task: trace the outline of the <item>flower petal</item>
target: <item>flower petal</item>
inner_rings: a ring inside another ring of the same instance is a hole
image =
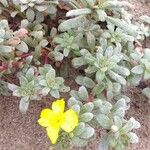
[[[52,110],[50,109],[45,109],[43,110],[42,111],[40,117],[41,117],[38,121],[39,124],[44,127],[48,127],[50,122],[54,116],[54,114]]]
[[[61,100],[58,100],[52,103],[52,109],[55,113],[59,114],[57,113],[63,113],[65,108],[65,103],[64,99],[59,99]]]
[[[59,130],[60,130],[59,126],[58,126],[54,128],[50,126],[45,130],[47,130],[47,134],[50,139],[53,145],[54,144],[55,144],[58,138]]]
[[[78,117],[75,111],[71,109],[70,109],[64,113],[64,117],[65,121],[61,124],[61,127],[64,131],[69,132],[73,131],[74,129],[78,124]]]

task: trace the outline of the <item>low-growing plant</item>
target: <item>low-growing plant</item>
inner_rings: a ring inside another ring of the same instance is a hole
[[[12,95],[21,98],[19,108],[22,113],[27,112],[31,100],[41,100],[46,97],[50,97],[59,98],[52,105],[52,109],[46,109],[42,110],[40,118],[38,122],[41,126],[45,127],[53,148],[63,150],[61,149],[69,150],[75,147],[83,147],[96,138],[97,130],[102,130],[106,133],[99,141],[98,150],[105,150],[111,149],[115,150],[125,150],[129,143],[138,143],[138,136],[131,131],[140,127],[140,123],[132,117],[127,121],[125,113],[130,107],[130,99],[123,94],[125,89],[130,85],[138,86],[141,81],[147,82],[150,78],[150,49],[143,44],[143,41],[150,37],[150,16],[141,16],[139,22],[132,24],[132,15],[128,13],[125,8],[132,9],[133,5],[126,1],[110,0],[16,0],[1,0],[0,5],[0,94],[9,95],[12,90]],[[72,70],[76,70],[81,73],[68,80],[67,76],[63,76],[64,73],[68,75],[72,74]],[[142,88],[142,93],[150,99],[150,87]],[[75,91],[75,87],[69,86],[73,79],[75,80],[79,89]],[[62,91],[71,97],[65,102],[62,98]],[[18,81],[14,82],[8,79],[13,74]]]

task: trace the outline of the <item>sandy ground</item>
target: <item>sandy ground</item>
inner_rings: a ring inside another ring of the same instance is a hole
[[[0,150],[50,150],[49,145],[50,143],[45,133],[45,130],[38,125],[37,122],[41,110],[46,107],[49,107],[49,103],[52,99],[45,100],[36,102],[31,102],[29,110],[26,115],[22,115],[19,111],[18,109],[19,101],[17,98],[13,97],[7,97],[1,96],[0,99]],[[135,131],[138,135],[140,137],[140,141],[139,144],[135,145],[131,145],[128,150],[150,150],[150,121],[148,121],[148,114],[150,114],[150,106],[147,99],[143,96],[142,96],[140,91],[141,90],[133,88],[135,89],[130,88],[127,92],[127,93],[130,97],[132,101],[131,104],[131,108],[127,114],[127,118],[134,117],[140,122],[142,127],[139,129]],[[134,20],[137,20],[139,16],[143,15],[144,14],[149,14],[150,16],[150,0],[147,0],[147,4],[145,0],[129,0],[135,5],[135,10],[131,11],[135,15]],[[94,141],[87,147],[83,149],[86,150],[96,150],[97,145],[97,141]],[[70,86],[73,81],[71,79]],[[99,138],[101,133],[98,133]]]

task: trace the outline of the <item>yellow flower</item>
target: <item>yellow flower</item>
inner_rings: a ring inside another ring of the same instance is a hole
[[[67,132],[69,133],[69,132],[73,131],[78,124],[78,117],[75,111],[71,109],[70,109],[65,112],[64,111],[65,107],[65,103],[64,99],[59,99],[61,100],[56,100],[56,101],[52,103],[52,109],[46,109],[42,110],[40,118],[38,121],[38,122],[41,126],[46,127],[47,132],[48,136],[53,144],[55,144],[58,138],[59,133],[60,129],[62,129]]]

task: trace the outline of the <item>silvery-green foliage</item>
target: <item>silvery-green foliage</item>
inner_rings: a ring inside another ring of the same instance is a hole
[[[111,149],[118,150],[125,150],[131,142],[133,144],[138,143],[139,139],[135,133],[133,132],[132,131],[132,130],[137,129],[140,127],[140,123],[133,118],[131,118],[128,120],[120,120],[120,118],[116,117],[114,119],[114,125],[111,126],[111,130],[110,131],[104,138],[101,142],[99,146],[99,150],[104,149],[104,145],[106,148],[106,149],[113,148]]]
[[[48,95],[49,94],[54,97],[56,98],[60,98],[60,96],[59,92],[67,92],[71,89],[70,88],[65,86],[64,83],[64,79],[61,77],[56,77],[56,72],[52,67],[51,65],[44,65],[44,66],[39,68],[39,75],[37,79],[38,79],[39,84],[41,87],[41,91],[40,93],[44,96]]]
[[[29,33],[23,40],[33,51],[33,53],[34,59],[38,59],[41,53],[41,49],[46,47],[48,44],[48,43],[47,39],[44,37],[46,33],[45,29],[46,30],[43,25],[38,23],[34,21],[35,22],[31,22],[26,19],[24,20],[22,20],[21,25],[21,27],[26,28],[29,32]]]
[[[107,150],[110,147],[116,150],[122,150],[126,148],[130,143],[136,143],[138,142],[138,138],[136,134],[131,131],[134,129],[136,129],[140,127],[140,124],[133,118],[129,119],[128,121],[124,119],[125,113],[125,112],[128,108],[128,106],[126,100],[123,98],[121,98],[113,105],[107,101],[103,101],[99,99],[98,99],[94,101],[95,107],[94,111],[95,113],[95,118],[99,124],[101,126],[109,131],[106,136],[103,137],[101,143],[100,141],[99,149],[104,149],[104,146]]]
[[[147,23],[150,24],[150,17],[145,15],[143,16],[140,17],[140,18],[142,21]]]
[[[1,31],[0,38],[0,53],[8,53],[12,51],[13,50],[12,47],[7,44],[6,46],[5,42],[7,41],[11,38],[13,37],[13,33],[9,28],[8,21],[6,20],[1,20],[0,23],[0,33]]]
[[[131,54],[131,58],[136,62],[136,65],[132,68],[131,73],[132,71],[132,77],[130,81],[129,79],[130,83],[133,83],[131,82],[132,80],[135,81],[135,79],[137,84],[139,83],[141,79],[147,80],[150,79],[150,49],[146,48],[148,49],[144,49],[144,53],[139,52],[135,52]]]
[[[137,29],[138,27],[137,33],[138,31],[138,35],[137,39],[143,40],[148,37],[150,37],[150,17],[148,16],[141,16],[140,18],[142,22],[143,23],[138,23]]]
[[[125,112],[128,108],[128,105],[125,99],[123,98],[122,98],[118,100],[114,105],[107,101],[102,100],[100,99],[96,99],[94,102],[95,109],[94,110],[95,118],[99,124],[99,125],[105,129],[110,129],[111,127],[114,123],[114,118],[116,117],[120,118],[120,120],[124,121]]]
[[[70,3],[75,9],[73,10],[68,11],[66,15],[68,17],[75,16],[79,16],[83,15],[87,16],[88,15],[92,15],[92,17],[96,18],[97,21],[105,21],[105,17],[107,16],[106,10],[112,10],[115,15],[116,12],[120,12],[122,7],[127,6],[127,7],[131,7],[131,4],[127,2],[123,1],[122,2],[115,0],[105,0],[101,1],[91,0],[90,1],[88,0],[82,1],[84,0],[79,0],[80,3],[78,3],[74,0],[71,0]]]
[[[47,12],[48,10],[48,13],[50,8],[53,9],[55,9],[50,5],[58,4],[58,0],[19,0],[19,4],[21,4],[21,10],[23,11],[29,8],[30,6],[30,8],[34,8],[39,11],[41,12],[42,11],[46,11]]]
[[[116,15],[117,17],[121,15],[122,15],[122,11],[124,6],[131,7],[133,6],[129,3],[125,1],[109,0],[98,1],[94,0],[84,0],[86,1],[80,0],[79,3],[75,0],[68,1],[74,9],[67,12],[66,16],[69,17],[76,17],[67,20],[63,22],[59,25],[59,30],[62,31],[66,31],[73,28],[78,28],[78,27],[86,25],[87,20],[91,20],[89,21],[95,20],[97,23],[97,21],[101,21],[103,22],[107,20],[110,21],[110,19],[112,23],[120,27],[127,32],[135,35],[136,34],[132,27],[131,28],[131,23],[130,25],[130,29],[126,28],[129,24],[120,20],[118,22],[116,19],[107,16],[107,11],[105,10],[109,10],[113,12],[114,16]],[[121,25],[122,24],[124,25]]]
[[[8,88],[13,92],[13,96],[21,97],[20,104],[19,103],[19,108],[22,113],[25,113],[27,111],[29,104],[30,100],[38,100],[40,97],[39,92],[40,94],[40,87],[38,83],[37,79],[35,75],[35,68],[32,67],[28,69],[25,74],[21,73],[18,78],[19,78],[19,84],[20,82],[19,86],[12,84],[8,84]]]
[[[148,97],[149,100],[150,98],[150,88],[148,86],[146,89],[145,87],[142,91],[143,94],[147,97]]]
[[[10,96],[10,92],[7,86],[8,83],[4,81],[0,80],[0,95]]]
[[[105,30],[102,34],[102,38],[108,39],[110,43],[111,45],[111,43],[115,43],[118,44],[118,43],[122,44],[122,46],[128,42],[128,41],[132,42],[134,41],[134,37],[131,36],[126,34],[123,30],[118,27],[117,29],[114,24],[110,23],[108,23],[107,25],[107,29],[109,30]]]
[[[121,29],[129,35],[136,37],[137,37],[138,33],[137,32],[137,28],[136,28],[134,24],[133,26],[133,24],[126,21],[122,19],[121,19],[110,17],[109,16],[105,19],[109,22],[110,22]]]
[[[33,21],[34,19],[40,22],[43,20],[44,21],[44,13],[46,13],[50,15],[55,15],[57,10],[56,7],[58,3],[58,0],[20,0],[18,1],[14,0],[14,2],[19,8],[20,6],[20,11],[22,12],[26,11],[26,16],[28,19]],[[41,19],[42,17],[43,19]]]
[[[58,4],[58,0],[6,0],[8,1],[4,0],[1,2],[0,3],[0,7],[2,10],[6,8],[4,7],[9,7],[10,5],[10,13],[12,17],[14,17],[18,14],[23,17],[25,17],[26,16],[28,20],[32,21],[35,20],[38,22],[43,22],[44,20],[45,15],[55,16],[57,11],[57,8],[56,8],[59,3]],[[1,5],[2,2],[2,7]]]
[[[112,98],[111,94],[113,94],[112,91],[113,91],[113,87],[116,86],[120,89],[121,85],[126,85],[126,77],[130,75],[130,72],[128,68],[122,65],[121,64],[121,63],[124,58],[123,54],[121,52],[121,46],[120,44],[116,47],[115,48],[112,46],[107,47],[107,44],[104,39],[103,42],[101,41],[102,46],[98,48],[94,55],[91,54],[88,50],[82,49],[80,52],[82,56],[77,58],[73,58],[72,62],[75,68],[82,66],[82,65],[86,65],[88,66],[85,70],[86,73],[89,74],[95,74],[95,78],[98,84],[100,84],[100,88],[104,87],[104,89],[107,87],[108,94],[110,95],[109,98],[110,99]],[[104,82],[104,86],[102,85]]]
[[[88,92],[84,86],[81,86],[78,91],[74,91],[74,90],[70,92],[71,97],[72,96],[68,101],[68,107],[72,109],[77,112],[77,113],[79,117],[79,123],[78,125],[72,133],[73,133],[73,137],[71,139],[71,144],[77,146],[82,147],[86,145],[93,136],[95,133],[95,132],[94,128],[90,126],[90,123],[94,116],[92,112],[94,108],[94,104],[92,102],[88,102]]]
[[[79,47],[77,42],[77,38],[75,34],[70,32],[66,32],[61,34],[60,35],[55,37],[54,39],[54,43],[58,44],[57,45],[52,53],[52,54],[56,52],[55,51],[58,52],[60,51],[60,53],[61,51],[64,57],[68,57],[69,53],[71,52],[75,53],[79,53],[78,50],[79,52]]]
[[[91,78],[84,76],[86,77],[82,76],[77,76],[76,81],[77,84],[84,86],[87,88],[93,89],[92,90],[91,92],[93,96],[103,97],[104,93],[106,94],[107,100],[111,100],[113,97],[118,96],[120,95],[121,89],[121,84],[116,82],[113,82],[109,80],[106,81],[108,82],[101,82],[96,84]]]
[[[81,19],[81,23],[77,23],[79,22],[77,21],[74,22],[70,21],[71,25],[67,25],[66,22],[62,23],[59,27],[60,30],[64,31],[64,29],[67,29],[68,31],[68,28],[73,30],[75,34],[75,40],[74,40],[78,45],[80,49],[83,48],[91,49],[91,51],[94,51],[95,50],[95,46],[96,46],[98,42],[97,42],[102,32],[102,30],[100,26],[101,25],[96,24],[95,21],[91,20],[87,20],[85,17],[84,19],[81,17],[76,17],[78,18],[74,18],[71,20]]]
[[[140,24],[137,32],[138,32],[137,40],[138,39],[143,40],[148,37],[150,36],[150,28],[149,27],[144,25],[145,24]]]
[[[90,89],[94,88],[96,84],[95,83],[92,79],[88,77],[78,76],[77,76],[76,80],[75,80],[77,84],[84,86],[87,88],[91,88]]]
[[[9,28],[8,21],[6,20],[1,20],[0,23],[0,33],[1,31],[0,40],[0,52],[1,54],[5,54],[8,53],[6,54],[13,52],[15,49],[21,51],[28,52],[28,47],[25,42],[24,43],[22,39],[26,36],[27,32],[27,30],[23,28],[19,29],[19,30],[14,32]]]
[[[88,23],[83,26],[79,27],[76,32],[78,33],[78,37],[79,41],[78,42],[81,48],[87,48],[92,50],[92,51],[94,50],[96,45],[97,45],[97,40],[101,34],[102,33],[102,29],[101,29],[100,25],[96,24],[91,19]]]
[[[133,52],[134,48],[134,42],[139,39],[142,40],[150,35],[148,26],[149,20],[148,16],[141,17],[142,25],[132,25],[131,17],[123,7],[133,7],[130,3],[124,1],[112,0],[39,0],[1,0],[0,5],[0,15],[5,10],[9,10],[11,17],[17,18],[22,18],[21,23],[21,29],[13,32],[9,27],[7,20],[0,20],[0,55],[5,54],[10,61],[12,61],[12,57],[21,54],[27,53],[27,57],[22,59],[21,57],[15,57],[15,62],[19,60],[23,61],[22,71],[18,73],[19,85],[8,84],[9,89],[13,91],[13,95],[21,98],[19,107],[22,113],[26,113],[30,100],[38,100],[47,95],[52,96],[56,98],[60,98],[60,92],[69,92],[70,88],[64,85],[64,79],[61,77],[57,77],[55,69],[49,64],[42,65],[40,58],[43,57],[43,50],[49,58],[47,62],[52,61],[62,61],[64,57],[72,58],[73,67],[82,69],[86,67],[84,76],[77,76],[76,80],[77,84],[81,86],[78,91],[72,90],[70,93],[71,97],[68,101],[68,107],[74,110],[79,115],[79,124],[71,133],[64,135],[60,142],[67,144],[69,143],[73,146],[85,146],[94,136],[97,125],[108,131],[108,134],[101,140],[104,141],[100,145],[100,150],[104,149],[103,145],[108,148],[119,150],[124,150],[129,143],[138,143],[138,137],[132,131],[140,126],[138,122],[133,118],[124,120],[125,112],[129,107],[129,98],[121,94],[122,87],[128,85],[126,80],[137,85],[142,78],[146,80],[150,78],[150,49],[145,49],[144,53]],[[45,19],[50,18],[56,15],[56,7],[59,2],[62,10],[62,8],[69,10],[66,14],[66,20],[59,20],[58,33],[56,28],[49,29]],[[148,97],[150,91],[148,87],[141,92]],[[2,90],[5,89],[5,83],[1,82]],[[35,67],[31,66],[32,61],[35,65],[39,65]],[[62,2],[68,5],[61,6]],[[53,56],[56,60],[50,60]],[[132,72],[130,75],[130,70],[133,66]],[[8,54],[12,55],[10,58]]]

